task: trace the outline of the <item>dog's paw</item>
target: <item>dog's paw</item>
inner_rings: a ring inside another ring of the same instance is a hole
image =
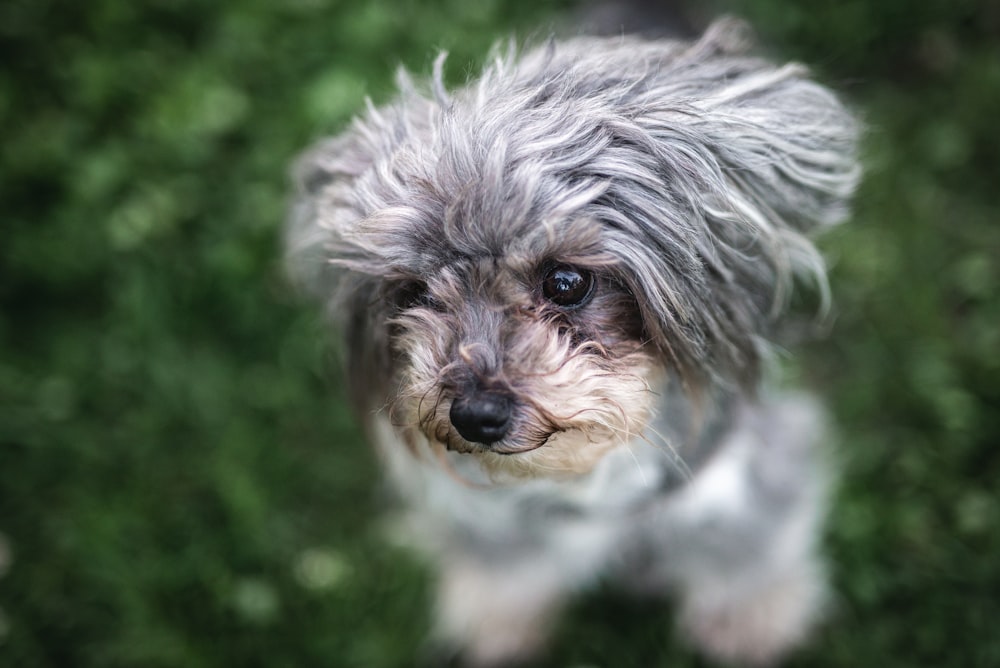
[[[528,568],[518,571],[483,569],[464,564],[450,567],[442,573],[438,591],[438,611],[434,645],[450,650],[442,653],[451,657],[452,664],[479,668],[528,665],[544,653],[553,619],[562,600],[562,594],[553,584]]]
[[[818,619],[825,599],[825,587],[822,577],[813,569],[802,569],[772,581],[767,585],[739,594],[701,592],[684,600],[680,618],[680,625],[695,646],[708,656],[722,663],[746,666],[771,666],[805,641]]]

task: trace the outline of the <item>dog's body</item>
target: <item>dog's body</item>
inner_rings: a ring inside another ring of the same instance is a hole
[[[303,159],[298,172],[299,198],[290,229],[292,266],[300,270],[319,256],[336,266],[312,272],[313,286],[330,298],[345,335],[347,369],[353,398],[395,484],[412,510],[411,530],[439,567],[438,634],[479,664],[517,659],[535,652],[564,596],[601,575],[618,575],[638,590],[679,595],[682,625],[701,648],[722,659],[767,663],[803,639],[824,598],[822,570],[814,550],[825,490],[821,413],[807,397],[757,394],[767,343],[796,272],[824,284],[823,265],[805,234],[842,219],[857,179],[855,121],[828,91],[804,78],[803,68],[749,58],[739,24],[718,22],[697,43],[583,38],[497,58],[476,83],[451,95],[444,90],[438,66],[429,98],[404,76],[398,102],[369,112],[340,137],[321,143]]]

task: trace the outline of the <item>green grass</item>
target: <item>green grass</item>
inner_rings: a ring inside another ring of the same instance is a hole
[[[279,268],[279,237],[287,193],[287,165],[310,140],[340,128],[367,95],[384,101],[397,63],[425,72],[436,47],[451,50],[450,74],[457,82],[499,35],[544,29],[560,2],[395,2],[149,0],[145,2],[10,0],[0,5],[0,230],[0,666],[411,666],[428,624],[426,576],[418,564],[380,538],[377,467],[349,417],[319,313],[292,297]],[[1000,504],[996,492],[1000,478],[1000,199],[1000,23],[994,2],[810,2],[754,0],[741,6],[777,53],[801,58],[849,96],[867,118],[866,175],[855,219],[825,238],[838,314],[829,335],[799,352],[798,376],[827,396],[839,424],[844,476],[827,537],[839,599],[832,622],[793,666],[1000,666]],[[628,601],[600,588],[573,608],[558,633],[552,666],[703,666],[673,638],[669,608]]]

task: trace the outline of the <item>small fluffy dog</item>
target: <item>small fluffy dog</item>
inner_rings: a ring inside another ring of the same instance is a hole
[[[678,599],[680,625],[694,644],[717,660],[768,664],[802,640],[824,604],[824,575],[815,549],[828,478],[820,451],[823,415],[807,396],[760,392],[762,369],[795,275],[825,286],[824,266],[808,234],[843,219],[858,178],[856,121],[840,102],[796,64],[778,66],[748,54],[747,32],[739,22],[723,19],[694,42],[581,37],[525,51],[499,49],[479,79],[452,93],[444,89],[441,56],[426,87],[401,74],[399,99],[379,109],[372,106],[341,135],[321,142],[304,156],[296,170],[297,198],[289,229],[290,263],[326,298],[342,331],[350,393],[393,483],[413,513],[409,526],[439,570],[436,635],[476,665],[516,661],[537,653],[566,595],[600,577],[618,577],[641,592],[669,593]]]

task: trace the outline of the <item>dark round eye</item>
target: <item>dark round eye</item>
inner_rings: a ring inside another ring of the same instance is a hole
[[[594,284],[594,276],[589,272],[566,265],[557,265],[549,270],[545,275],[542,286],[542,290],[546,299],[560,306],[569,307],[579,306],[588,301],[591,296]]]
[[[430,295],[427,286],[423,282],[417,281],[410,281],[405,283],[398,288],[394,297],[397,306],[402,309],[407,309],[421,307],[437,308],[437,302]]]

